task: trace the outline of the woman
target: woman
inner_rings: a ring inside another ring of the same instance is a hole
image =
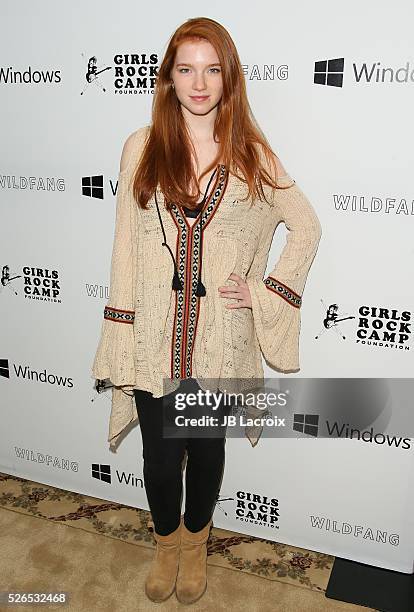
[[[193,390],[239,391],[263,376],[262,353],[271,366],[285,372],[299,370],[300,307],[307,275],[319,243],[321,228],[314,209],[271,149],[250,112],[239,55],[229,34],[220,24],[208,18],[194,18],[180,26],[170,40],[157,77],[151,125],[137,130],[125,141],[119,172],[116,223],[111,267],[110,296],[105,309],[101,337],[92,372],[96,379],[110,379],[113,385],[109,440],[112,448],[128,424],[138,419],[142,433],[145,486],[153,521],[156,552],[146,583],[146,595],[154,601],[165,601],[174,590],[181,603],[192,603],[201,597],[206,588],[206,547],[224,467],[225,433],[202,437],[186,435],[165,436],[166,425],[173,423],[174,402],[178,392]],[[270,275],[263,279],[274,230],[282,220],[290,231],[284,250]],[[181,516],[182,463],[187,450],[185,515]]]

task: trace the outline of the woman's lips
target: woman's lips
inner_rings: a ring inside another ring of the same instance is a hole
[[[190,96],[191,99],[196,102],[202,102],[208,99],[209,96]]]

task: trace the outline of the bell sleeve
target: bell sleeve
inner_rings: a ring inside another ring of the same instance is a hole
[[[284,371],[296,371],[300,370],[299,359],[299,342],[301,319],[302,296],[309,270],[316,253],[321,235],[321,225],[314,209],[302,191],[289,174],[277,179],[281,183],[286,182],[287,188],[272,190],[271,205],[271,215],[277,226],[280,221],[284,222],[288,232],[285,244],[278,261],[266,278],[254,274],[246,279],[250,292],[255,330],[262,354],[272,368]]]
[[[136,295],[135,289],[136,285],[137,246],[139,239],[139,212],[132,193],[132,183],[135,169],[141,155],[146,137],[149,132],[149,125],[136,130],[132,144],[132,152],[130,160],[126,167],[119,171],[116,204],[115,226],[110,271],[109,299],[104,309],[99,341],[92,367],[92,375],[97,379],[102,380],[109,379],[112,383],[111,412],[110,416],[108,440],[111,450],[115,450],[119,439],[127,426],[138,420],[134,394],[136,376],[134,356],[135,352],[134,331]]]
[[[133,386],[135,382],[134,345],[135,297],[134,293],[135,281],[135,248],[137,236],[137,222],[135,204],[128,188],[128,178],[129,174],[126,169],[119,172],[116,205],[115,227],[110,272],[110,278],[109,299],[104,308],[100,337],[92,367],[92,374],[97,379],[108,379],[116,386]]]

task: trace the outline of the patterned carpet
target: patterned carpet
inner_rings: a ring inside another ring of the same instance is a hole
[[[150,549],[155,547],[152,531],[151,515],[148,511],[134,508],[113,502],[106,501],[5,474],[0,474],[0,507],[47,520],[65,524],[80,529],[127,542]],[[282,582],[321,592],[325,591],[334,560],[332,556],[221,529],[213,526],[208,543],[208,565],[245,572],[264,579]]]

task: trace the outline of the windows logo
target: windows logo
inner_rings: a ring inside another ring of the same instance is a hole
[[[94,198],[103,199],[104,197],[103,175],[97,175],[93,176],[88,176],[82,177],[82,195]]]
[[[92,477],[93,478],[100,480],[107,483],[111,484],[111,466],[108,464],[103,464],[93,463],[91,471]]]
[[[0,376],[7,378],[10,378],[10,374],[9,365],[8,359],[4,358],[6,359],[0,359]]]
[[[301,414],[297,413],[299,414],[294,414],[293,426],[293,430],[316,437],[318,436],[319,422],[319,415],[315,414]]]
[[[333,59],[316,61],[314,67],[314,83],[317,84],[338,87],[343,87],[344,63],[344,58]]]

